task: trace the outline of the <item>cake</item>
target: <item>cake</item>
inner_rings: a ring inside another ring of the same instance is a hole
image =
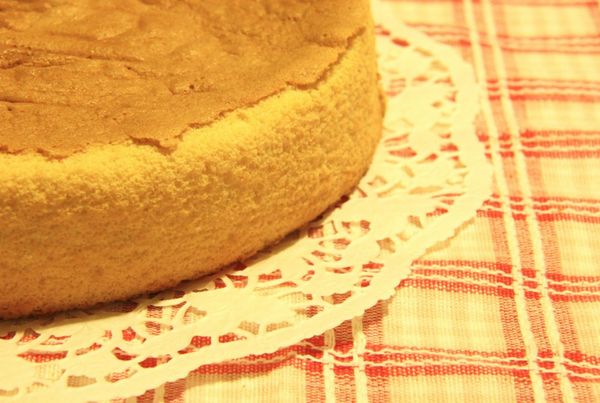
[[[368,167],[381,132],[383,107],[378,87],[373,27],[368,0],[4,0],[0,9],[0,277],[0,318],[12,318],[86,307],[169,288],[184,280],[196,278],[253,254],[318,216],[355,186]]]

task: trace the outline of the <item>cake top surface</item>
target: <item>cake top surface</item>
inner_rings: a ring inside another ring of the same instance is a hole
[[[93,145],[123,143],[129,141],[172,149],[187,130],[209,124],[227,112],[253,104],[288,87],[306,88],[316,84],[347,49],[349,40],[365,27],[368,3],[363,0],[0,0],[0,153],[38,152],[48,156],[65,157]]]

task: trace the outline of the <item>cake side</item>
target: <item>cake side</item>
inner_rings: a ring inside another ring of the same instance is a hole
[[[347,49],[319,82],[310,88],[285,90],[254,105],[228,114],[211,124],[187,133],[174,152],[164,155],[153,146],[115,145],[94,147],[63,160],[50,160],[35,154],[19,156],[0,154],[0,267],[0,319],[50,312],[132,297],[141,293],[159,290],[212,271],[239,258],[250,255],[314,218],[356,184],[368,166],[381,133],[382,109],[378,88],[373,32],[368,28],[349,39]]]

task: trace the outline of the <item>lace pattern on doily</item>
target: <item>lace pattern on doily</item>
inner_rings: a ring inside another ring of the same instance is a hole
[[[186,283],[174,290],[124,303],[112,304],[96,310],[70,312],[42,319],[0,322],[0,397],[39,400],[46,396],[68,400],[103,399],[140,394],[149,388],[180,378],[200,365],[274,351],[325,331],[363,312],[380,300],[390,297],[399,281],[409,274],[410,263],[431,247],[453,235],[457,228],[471,218],[490,192],[491,172],[475,134],[474,121],[478,108],[477,88],[471,70],[452,50],[401,24],[387,13],[381,13],[378,30],[379,59],[383,87],[388,99],[384,133],[371,168],[354,193],[313,223],[290,236],[280,244],[241,264],[200,280]]]

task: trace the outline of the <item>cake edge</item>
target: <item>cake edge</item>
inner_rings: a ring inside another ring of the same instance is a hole
[[[369,30],[357,36],[339,62],[316,88],[308,90],[289,89],[188,134],[172,154],[164,155],[149,147],[118,145],[95,148],[63,161],[48,160],[37,155],[0,157],[0,220],[5,224],[0,231],[4,252],[0,257],[0,270],[5,278],[0,288],[0,318],[10,318],[89,306],[168,288],[188,279],[198,278],[230,263],[253,254],[313,219],[354,187],[368,166],[381,133],[382,104],[378,88],[373,35]],[[205,207],[221,204],[245,208],[243,213],[221,215],[218,208],[201,214],[194,201]],[[274,176],[257,181],[247,174],[254,168],[271,169]],[[281,179],[281,166],[285,163],[302,175]],[[115,223],[134,230],[120,235],[118,228],[101,227],[109,217]],[[228,229],[238,229],[263,228],[260,234],[236,235]],[[86,242],[109,231],[108,242],[90,246]],[[258,193],[273,182],[279,188],[266,199]],[[256,131],[261,129],[277,135],[256,141]],[[124,283],[140,285],[139,289],[119,292],[119,286]],[[128,237],[142,236],[148,228],[151,235],[140,240],[130,239],[133,246],[127,244]],[[264,214],[266,206],[279,213],[278,220]],[[167,232],[181,225],[186,229],[182,235]],[[270,147],[269,155],[278,156],[274,161],[260,151],[264,147]],[[200,194],[207,189],[212,201]],[[178,267],[175,278],[169,267]],[[127,266],[134,267],[125,274],[122,269]],[[306,192],[312,196],[308,199],[300,197]],[[187,218],[198,224],[190,227]],[[168,251],[165,242],[177,251]],[[294,123],[285,127],[280,126],[287,121]],[[197,156],[210,156],[198,162]],[[115,190],[115,183],[125,184]],[[112,256],[104,256],[111,251],[117,252]],[[259,160],[261,167],[251,166]],[[306,136],[308,126],[312,135]],[[230,244],[223,250],[223,242]],[[362,103],[366,108],[355,108]]]

